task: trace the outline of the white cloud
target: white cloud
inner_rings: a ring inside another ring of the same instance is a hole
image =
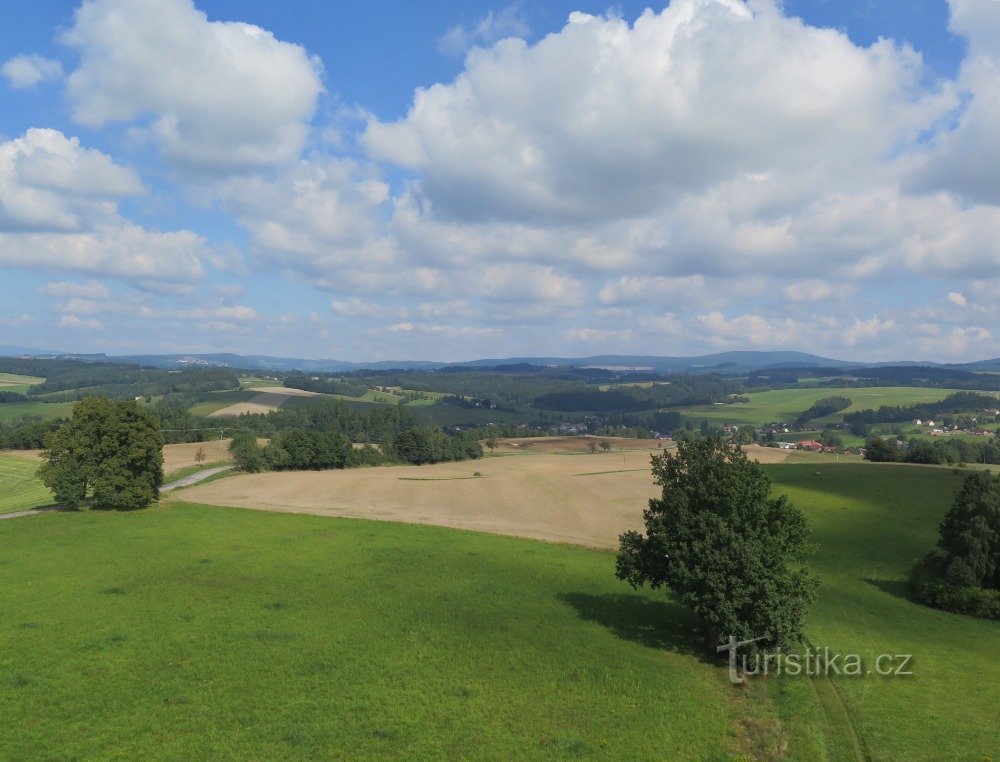
[[[63,315],[58,322],[59,327],[77,330],[100,330],[104,328],[104,324],[98,320],[92,319],[82,319],[75,315]]]
[[[969,200],[1000,204],[1000,189],[995,179],[1000,172],[1000,147],[995,137],[1000,131],[1000,4],[994,0],[949,0],[951,14],[949,29],[967,39],[969,49],[957,80],[957,86],[965,100],[957,115],[953,129],[943,129],[916,165],[911,182],[918,189],[946,189],[960,194]]]
[[[446,31],[438,41],[438,49],[445,54],[456,56],[465,55],[473,46],[487,46],[507,37],[526,37],[530,32],[530,28],[519,3],[514,3],[498,11],[489,11],[486,16],[472,24],[457,24]]]
[[[465,70],[453,83],[417,90],[409,115],[395,124],[370,120],[364,140],[373,154],[422,172],[422,190],[438,214],[455,219],[581,220],[642,214],[742,172],[762,172],[816,162],[841,166],[875,161],[916,129],[941,104],[928,102],[918,87],[921,73],[919,56],[884,41],[862,50],[841,33],[809,27],[782,15],[770,2],[757,3],[753,14],[738,0],[676,0],[659,14],[647,10],[632,26],[620,18],[574,14],[564,29],[531,46],[517,39],[470,53]]]
[[[191,231],[165,232],[147,230],[125,219],[119,212],[118,201],[144,191],[135,170],[115,163],[112,158],[96,150],[82,147],[78,140],[53,129],[30,129],[21,137],[0,143],[0,267],[16,267],[55,271],[67,271],[126,279],[151,288],[163,288],[172,283],[198,281],[204,274],[202,260],[209,250],[202,238]]]
[[[947,295],[947,300],[954,305],[961,307],[966,307],[968,304],[968,300],[962,293],[956,292],[949,292]]]
[[[20,55],[7,60],[0,69],[0,73],[6,78],[10,87],[14,89],[27,89],[35,87],[39,84],[61,80],[63,73],[63,68],[59,61],[33,54],[31,55]]]
[[[234,22],[212,22],[188,0],[88,0],[76,10],[73,26],[62,36],[62,41],[79,52],[82,63],[68,76],[67,85],[74,120],[89,127],[100,127],[112,122],[130,123],[149,119],[148,133],[169,161],[187,168],[206,171],[230,171],[275,164],[295,158],[303,146],[322,86],[319,62],[302,48],[276,39],[271,33],[253,25]]]
[[[632,335],[630,331],[626,330],[602,329],[590,327],[583,327],[569,329],[562,334],[568,341],[588,343],[606,343],[610,341],[621,342],[628,342],[632,340]]]
[[[91,225],[112,219],[117,213],[116,200],[142,192],[141,182],[133,169],[117,164],[108,156],[98,151],[81,147],[78,138],[69,138],[57,130],[32,128],[24,136],[0,143],[0,232],[17,230],[54,231],[80,231]]]
[[[653,301],[673,303],[689,301],[693,293],[701,294],[706,282],[702,275],[694,275],[685,277],[667,277],[657,276],[651,277],[623,276],[616,281],[605,284],[599,292],[599,301],[604,305],[618,305],[642,303]]]
[[[365,301],[355,297],[345,300],[335,300],[331,302],[331,311],[335,314],[342,317],[358,317],[376,319],[382,319],[393,316],[400,317],[405,317],[405,310],[381,305],[376,303]]]
[[[865,320],[855,319],[852,325],[842,332],[842,340],[845,345],[852,346],[875,338],[880,334],[894,329],[896,325],[893,319],[883,320],[876,316]]]
[[[55,271],[67,271],[125,279],[153,289],[178,281],[193,281],[203,278],[204,270],[201,260],[206,250],[205,240],[190,231],[161,233],[122,222],[118,225],[75,234],[33,233],[14,234],[0,233],[0,267],[16,267]]]
[[[104,284],[92,280],[83,283],[67,282],[50,282],[40,289],[40,293],[50,296],[65,297],[73,297],[87,299],[105,299],[110,296],[110,292]]]

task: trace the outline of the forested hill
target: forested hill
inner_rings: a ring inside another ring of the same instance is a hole
[[[30,387],[27,396],[51,401],[71,401],[97,395],[122,398],[142,396],[155,396],[173,393],[190,393],[238,389],[239,381],[233,370],[228,368],[199,368],[179,371],[103,362],[61,359],[29,359],[0,358],[0,372],[45,378],[45,382]]]

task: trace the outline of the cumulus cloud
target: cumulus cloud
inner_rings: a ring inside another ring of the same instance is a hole
[[[242,170],[295,159],[304,144],[322,86],[320,64],[301,47],[278,40],[270,32],[246,23],[209,21],[191,0],[86,0],[75,13],[73,26],[62,35],[62,41],[80,53],[80,66],[68,76],[67,89],[75,121],[88,127],[100,127],[113,122],[148,124],[148,134],[169,161],[186,168],[212,172]]]
[[[167,232],[148,230],[125,219],[119,212],[118,201],[144,191],[135,170],[116,163],[112,158],[96,150],[82,147],[78,140],[53,129],[30,129],[21,137],[0,143],[0,267],[17,267],[110,276],[131,280],[155,288],[174,282],[192,282],[204,275],[202,260],[208,249],[202,237],[189,231]]]
[[[58,323],[59,327],[76,330],[90,330],[92,331],[104,329],[104,324],[98,320],[92,319],[82,319],[75,315],[69,314],[61,317]]]
[[[12,231],[76,231],[113,218],[117,211],[116,200],[142,192],[141,182],[133,169],[116,164],[112,158],[98,151],[81,147],[78,138],[69,138],[56,129],[28,129],[24,136],[0,143],[0,233]]]
[[[438,41],[438,50],[448,55],[459,56],[466,54],[473,46],[487,46],[507,37],[526,37],[531,31],[520,4],[516,3],[506,7],[499,11],[490,11],[482,18],[473,24],[462,23],[449,28]]]
[[[7,60],[0,69],[0,73],[6,78],[9,86],[14,89],[27,89],[35,87],[39,84],[61,80],[63,73],[62,64],[57,60],[50,59],[32,53],[31,55],[19,55]]]
[[[798,166],[803,162],[870,163],[924,122],[930,107],[918,87],[921,71],[918,55],[885,41],[860,49],[838,32],[813,28],[785,16],[771,3],[757,3],[753,13],[740,0],[677,0],[659,14],[647,10],[631,27],[624,19],[574,13],[565,29],[533,45],[512,38],[469,55],[464,72],[452,83],[418,90],[408,116],[394,124],[371,120],[364,139],[374,155],[422,172],[422,190],[439,214],[458,219],[544,219],[570,221],[641,214],[742,172],[757,172]]]
[[[51,282],[40,288],[40,293],[50,296],[65,297],[77,297],[85,299],[107,299],[110,295],[110,290],[102,283],[92,280],[83,283],[69,282]]]
[[[940,131],[931,143],[930,149],[920,157],[910,182],[917,190],[942,189],[953,191],[974,202],[1000,204],[1000,189],[996,181],[1000,168],[1000,148],[995,137],[1000,131],[1000,4],[994,0],[949,0],[950,14],[950,30],[966,39],[969,47],[956,83],[963,97],[963,104],[955,115],[953,128]]]

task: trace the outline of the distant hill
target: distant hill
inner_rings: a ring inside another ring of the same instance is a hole
[[[0,356],[62,357],[95,361],[127,363],[159,368],[210,367],[220,366],[263,372],[287,372],[295,370],[307,372],[341,372],[365,369],[378,370],[396,369],[415,370],[498,368],[511,371],[521,368],[558,366],[645,370],[663,373],[679,372],[694,373],[714,372],[731,374],[773,369],[815,368],[819,367],[840,369],[886,367],[936,367],[977,372],[1000,372],[1000,358],[963,363],[943,363],[907,360],[882,362],[863,362],[839,360],[797,351],[731,351],[697,356],[599,355],[580,357],[526,357],[486,358],[463,362],[411,361],[403,360],[356,362],[333,359],[310,359],[226,353],[147,355],[70,354],[13,346],[0,346]]]

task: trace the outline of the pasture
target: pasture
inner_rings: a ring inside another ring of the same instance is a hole
[[[37,402],[13,403],[0,404],[0,423],[7,423],[23,416],[39,416],[46,420],[53,420],[59,418],[67,418],[71,416],[74,402],[57,402],[51,403]]]
[[[50,505],[53,501],[52,494],[35,475],[41,462],[35,458],[28,458],[0,452],[0,515]]]
[[[841,421],[845,414],[887,405],[901,406],[940,401],[956,390],[912,387],[867,387],[861,388],[822,387],[818,388],[773,390],[747,395],[751,402],[744,404],[727,404],[696,406],[677,408],[685,422],[689,421],[696,425],[705,419],[714,424],[745,424],[759,427],[772,422],[791,422],[820,399],[832,396],[843,396],[853,400],[850,408],[827,417],[815,419],[812,423],[821,427],[824,423]]]
[[[904,581],[912,563],[935,545],[937,526],[962,478],[947,468],[837,461],[830,456],[755,448],[772,479],[809,517],[817,550],[810,562],[823,583],[806,628],[813,645],[861,655],[869,668],[878,654],[913,654],[912,677],[761,678],[742,691],[729,687],[723,666],[701,654],[689,615],[660,592],[634,591],[612,577],[617,533],[640,526],[645,500],[658,493],[648,470],[655,443],[617,440],[613,452],[590,454],[583,439],[502,440],[495,456],[468,463],[238,476],[184,490],[154,508],[134,513],[79,512],[0,522],[0,562],[8,582],[1,636],[20,645],[17,656],[0,657],[1,756],[326,756],[733,758],[848,759],[853,735],[864,756],[880,759],[994,758],[1000,725],[995,709],[1000,697],[1000,625],[931,609],[907,600]],[[379,522],[333,519],[327,516],[384,519]]]
[[[633,592],[613,579],[608,553],[445,529],[283,515],[175,503],[134,513],[78,512],[0,522],[0,560],[6,585],[0,639],[18,645],[0,655],[0,757],[7,758],[512,758],[537,757],[726,758],[745,748],[777,747],[778,708],[762,690],[755,699],[733,692],[720,668],[693,655],[687,638],[694,623],[684,611],[655,594]],[[767,732],[745,733],[757,724]]]
[[[22,394],[26,394],[30,387],[45,382],[44,378],[7,373],[0,373],[0,391],[7,391]]]

